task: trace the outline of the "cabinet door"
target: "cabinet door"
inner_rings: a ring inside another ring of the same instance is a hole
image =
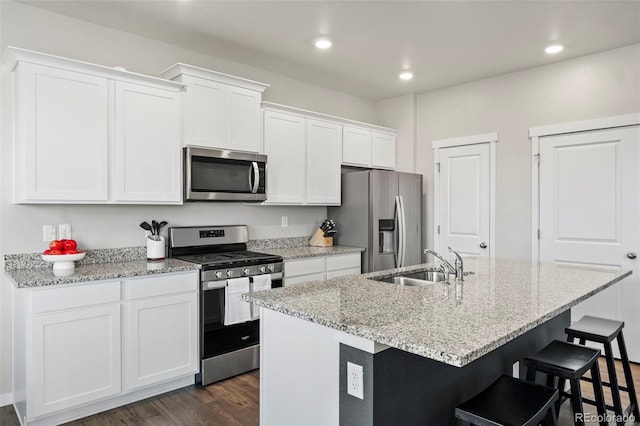
[[[137,300],[125,303],[124,346],[124,372],[126,390],[131,390],[163,381],[198,372],[198,293],[192,292],[175,295]]]
[[[306,142],[306,130],[304,117],[272,111],[265,111],[265,133],[264,137],[265,145],[265,152],[268,157],[267,162],[267,203],[292,204],[302,204],[305,199],[305,184],[306,166],[305,162]]]
[[[359,128],[344,126],[343,129],[343,144],[342,163],[348,165],[353,165],[367,167],[371,166],[371,131]]]
[[[15,189],[14,198],[16,202],[93,202],[106,201],[108,197],[108,106],[107,95],[107,79],[82,73],[28,63],[20,63],[17,68],[15,102],[16,133],[15,138]]]
[[[372,132],[372,138],[371,157],[372,167],[377,168],[390,169],[395,170],[396,164],[396,135],[391,134]]]
[[[306,202],[310,204],[331,205],[340,205],[341,183],[342,133],[342,127],[336,124],[315,120],[307,119],[307,145]]]
[[[185,144],[208,147],[225,148],[227,141],[227,126],[226,85],[209,80],[190,76],[183,76],[182,80],[187,86],[185,109]]]
[[[102,398],[120,393],[121,389],[121,354],[120,303],[32,316],[31,328],[31,367],[33,372],[28,379],[32,385],[32,413],[34,417],[70,408]]]
[[[180,92],[171,90],[123,82],[115,82],[115,129],[113,174],[114,182],[113,200],[117,202],[139,203],[174,204],[181,204],[181,191]]]
[[[262,93],[238,87],[230,86],[227,90],[227,106],[228,110],[227,129],[227,147],[232,150],[253,152],[257,153],[261,151],[261,111],[260,106]]]

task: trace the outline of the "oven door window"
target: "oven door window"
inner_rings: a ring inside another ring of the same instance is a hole
[[[198,156],[193,156],[191,162],[191,190],[194,192],[206,192],[251,193],[253,184],[255,179],[255,174],[252,162],[246,161],[214,158]]]
[[[202,300],[202,357],[206,359],[215,356],[231,352],[251,346],[255,345],[259,343],[259,321],[255,320],[229,326],[224,326],[224,308],[225,294],[224,289],[217,289],[203,291]]]

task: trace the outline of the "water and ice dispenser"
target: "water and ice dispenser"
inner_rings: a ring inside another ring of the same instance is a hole
[[[379,222],[379,253],[393,253],[395,244],[394,245],[395,237],[395,219],[380,219]]]

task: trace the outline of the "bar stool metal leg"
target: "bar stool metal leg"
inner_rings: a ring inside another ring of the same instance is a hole
[[[606,421],[606,409],[604,397],[603,389],[601,381],[599,367],[598,362],[595,362],[591,370],[592,383],[593,387],[596,404],[597,412],[601,419],[600,426],[608,426],[608,421]]]
[[[635,417],[635,421],[640,421],[640,413],[634,384],[632,376],[624,339],[622,330],[617,337],[618,344],[624,371],[626,385],[632,407],[631,411]]]
[[[610,342],[605,342],[604,344],[606,363],[607,361],[607,368],[609,376],[609,382],[611,386],[611,392],[613,400],[614,413],[621,419],[623,415],[623,410],[621,401],[619,388],[617,380],[617,376],[614,363],[613,356],[612,347]],[[624,422],[620,421],[616,423],[619,426],[624,426]]]
[[[570,379],[571,387],[571,403],[573,411],[575,417],[574,422],[576,426],[584,426],[584,415],[580,384],[580,378],[576,378],[574,379]]]

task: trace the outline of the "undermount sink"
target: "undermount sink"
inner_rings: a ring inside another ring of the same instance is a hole
[[[447,279],[448,274],[441,271],[434,271],[426,270],[428,271],[423,271],[390,277],[375,279],[377,280],[396,284],[404,286],[422,286],[435,284],[445,282]]]

